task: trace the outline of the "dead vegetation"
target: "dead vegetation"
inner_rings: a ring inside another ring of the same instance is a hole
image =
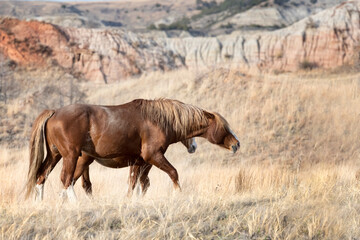
[[[129,200],[125,198],[128,169],[107,169],[94,164],[90,167],[94,190],[94,200],[87,199],[79,183],[75,186],[80,204],[73,206],[61,202],[58,197],[61,187],[59,177],[62,161],[57,166],[46,184],[44,203],[40,207],[29,201],[24,203],[22,193],[27,171],[28,154],[26,147],[11,148],[4,146],[0,148],[0,174],[3,178],[0,184],[0,238],[9,239],[29,238],[70,239],[94,238],[99,239],[137,239],[141,238],[170,239],[354,239],[360,238],[360,195],[359,169],[360,145],[360,127],[358,123],[360,98],[359,83],[360,76],[357,72],[331,74],[317,70],[291,74],[248,76],[224,68],[197,72],[185,70],[164,73],[150,73],[118,83],[107,84],[77,83],[78,90],[87,94],[85,102],[97,104],[121,104],[135,98],[149,98],[164,97],[175,98],[222,114],[229,122],[241,141],[240,153],[233,155],[198,138],[198,151],[190,156],[181,145],[174,145],[167,151],[167,157],[178,170],[183,192],[173,194],[170,178],[157,168],[150,172],[151,185],[147,197]],[[15,100],[7,104],[6,117],[15,119],[21,108]],[[25,112],[27,116],[37,115],[44,106],[28,103],[33,107]],[[56,99],[57,91],[47,92],[54,101],[52,107],[60,103]],[[39,101],[41,95],[35,95],[33,101]],[[5,132],[7,125],[1,125]]]

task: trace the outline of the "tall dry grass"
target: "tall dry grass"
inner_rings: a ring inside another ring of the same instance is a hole
[[[198,147],[196,154],[189,155],[181,144],[174,144],[165,155],[178,170],[183,191],[179,193],[173,193],[170,179],[166,174],[155,168],[150,171],[151,186],[145,198],[126,199],[128,169],[108,169],[95,164],[91,165],[90,172],[94,190],[94,198],[89,201],[78,183],[75,190],[80,201],[73,206],[59,200],[58,194],[62,190],[59,178],[61,162],[50,175],[45,187],[45,198],[41,206],[23,199],[23,188],[27,172],[28,152],[26,148],[15,149],[4,146],[0,148],[0,239],[137,239],[142,238],[151,239],[360,239],[360,181],[356,178],[359,167],[359,138],[360,128],[357,123],[360,113],[359,74],[327,74],[319,72],[305,73],[301,75],[289,74],[251,77],[223,69],[194,72],[183,70],[168,73],[150,73],[139,77],[108,85],[83,84],[82,89],[88,96],[87,102],[98,104],[120,104],[135,98],[147,98],[166,97],[175,98],[222,114],[229,122],[241,141],[241,151],[234,155],[201,139],[197,139]]]

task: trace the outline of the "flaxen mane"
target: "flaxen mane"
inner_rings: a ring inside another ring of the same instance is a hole
[[[143,117],[155,123],[159,126],[166,132],[170,131],[174,131],[178,137],[186,137],[188,133],[198,130],[208,125],[209,121],[205,114],[207,112],[199,108],[192,105],[186,104],[176,100],[164,99],[158,99],[156,100],[142,100],[140,106]]]
[[[212,113],[215,117],[216,126],[215,131],[216,132],[221,128],[227,131],[228,132],[232,132],[232,131],[229,126],[229,124],[226,119],[219,114],[214,112],[215,113]]]

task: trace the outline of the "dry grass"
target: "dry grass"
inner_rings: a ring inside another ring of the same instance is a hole
[[[319,72],[273,76],[249,77],[222,68],[208,72],[193,72],[182,70],[164,74],[153,73],[111,85],[101,85],[83,84],[82,89],[88,96],[87,102],[99,104],[119,104],[135,98],[147,98],[166,97],[175,98],[224,115],[239,137],[242,145],[240,152],[234,155],[198,138],[198,151],[190,156],[181,144],[171,146],[166,156],[178,170],[183,191],[179,193],[173,193],[170,178],[158,169],[152,169],[150,173],[151,184],[148,194],[143,198],[126,199],[128,169],[108,169],[93,163],[90,169],[94,190],[94,200],[87,199],[79,183],[75,189],[80,202],[75,206],[59,201],[61,162],[50,175],[45,188],[45,200],[40,206],[28,201],[23,201],[23,190],[28,161],[27,148],[11,148],[4,146],[0,148],[0,174],[2,178],[0,185],[0,239],[143,239],[356,239],[360,238],[360,196],[359,167],[360,145],[359,141],[360,129],[358,122],[360,111],[359,74],[343,74],[331,75]]]

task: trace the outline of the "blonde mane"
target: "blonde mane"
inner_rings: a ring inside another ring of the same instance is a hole
[[[147,119],[159,126],[167,133],[172,130],[176,135],[178,137],[184,138],[190,133],[205,127],[209,124],[209,120],[206,116],[206,111],[192,105],[186,104],[176,100],[166,99],[159,99],[155,100],[142,100],[140,105],[142,116]]]
[[[232,130],[230,128],[229,124],[225,118],[218,113],[214,112],[212,113],[215,117],[216,126],[215,128],[215,132],[217,132],[219,128],[226,130],[228,132],[232,132]]]

